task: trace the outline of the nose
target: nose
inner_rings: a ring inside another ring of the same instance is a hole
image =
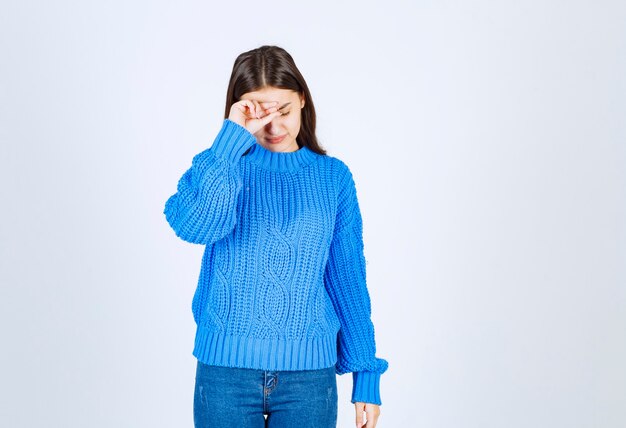
[[[275,128],[277,128],[276,118],[273,119],[265,125],[265,129],[268,133],[272,133],[271,131]]]

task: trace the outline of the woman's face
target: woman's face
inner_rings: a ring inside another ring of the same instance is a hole
[[[254,134],[259,144],[270,151],[277,152],[288,152],[295,151],[299,149],[296,139],[300,129],[301,119],[301,110],[304,106],[305,102],[303,97],[296,91],[269,87],[261,90],[245,93],[240,99],[253,100],[260,102],[265,102],[278,101],[277,107],[279,108],[285,104],[290,103],[288,106],[280,110],[283,114],[276,117],[259,130]]]

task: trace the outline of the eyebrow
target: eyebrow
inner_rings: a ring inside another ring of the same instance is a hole
[[[287,102],[277,109],[277,110],[281,110],[286,107],[290,104],[291,104],[291,102]]]

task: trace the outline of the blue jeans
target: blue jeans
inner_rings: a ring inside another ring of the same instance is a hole
[[[234,368],[208,365],[198,361],[196,371],[194,399],[194,427],[199,428],[308,428],[336,428],[337,420],[337,384],[334,366],[316,370],[290,371],[274,371],[243,368]]]

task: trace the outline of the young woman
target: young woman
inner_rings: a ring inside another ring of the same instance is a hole
[[[206,245],[192,310],[197,327],[193,355],[198,359],[194,400],[195,427],[313,427],[318,428],[337,427],[337,393],[336,374],[353,373],[352,401],[355,405],[357,427],[374,428],[380,413],[380,376],[388,369],[388,361],[377,357],[363,250],[362,221],[353,177],[345,162],[328,155],[320,146],[315,135],[316,117],[311,94],[291,56],[279,46],[262,46],[236,57],[227,93],[224,123],[211,147],[194,156],[190,167],[178,181],[177,192],[166,201],[164,213],[169,224],[181,240]]]

